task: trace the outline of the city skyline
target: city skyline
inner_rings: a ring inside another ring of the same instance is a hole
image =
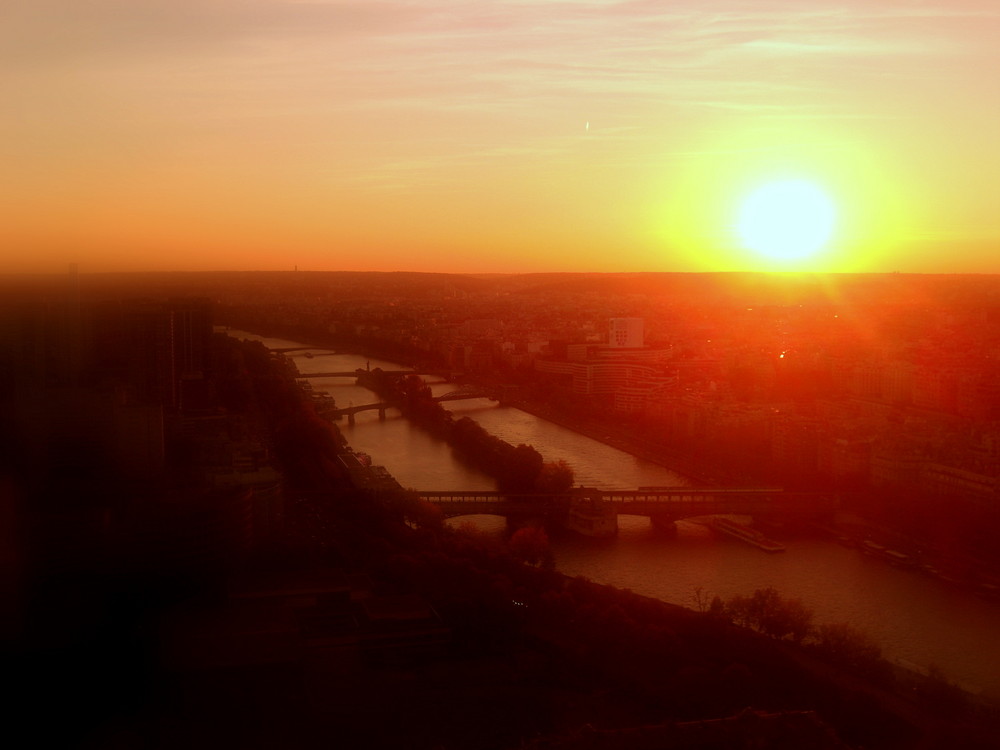
[[[74,262],[86,271],[209,270],[407,270],[455,272],[812,270],[994,273],[1000,225],[995,203],[1000,185],[1000,90],[990,73],[1000,65],[1000,10],[981,0],[831,4],[710,2],[677,7],[648,2],[279,2],[275,0],[128,3],[49,0],[8,7],[0,34],[6,50],[1,150],[7,169],[0,195],[9,212],[3,228],[4,272],[57,272]],[[736,219],[749,194],[776,180],[805,180],[827,193],[837,216],[830,240],[808,259],[774,260],[749,250]]]

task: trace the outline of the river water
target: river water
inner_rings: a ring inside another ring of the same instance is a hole
[[[934,665],[953,681],[971,691],[1000,700],[1000,605],[911,570],[898,569],[879,560],[822,539],[798,538],[781,539],[788,551],[773,556],[734,540],[719,537],[697,522],[680,522],[675,539],[655,533],[646,517],[620,516],[618,537],[600,541],[567,534],[552,539],[552,548],[558,570],[693,608],[699,597],[746,595],[770,585],[784,596],[798,598],[815,612],[816,623],[845,622],[869,634],[881,647],[887,659],[921,672]],[[563,459],[575,470],[576,483],[607,489],[688,484],[683,476],[519,410],[482,399],[444,403],[457,417],[470,416],[492,433],[515,445],[523,442],[534,446],[547,461]],[[390,409],[382,422],[375,411],[360,412],[353,427],[342,421],[339,427],[353,449],[371,454],[375,464],[384,465],[403,486],[427,490],[496,489],[492,478],[460,463],[448,446]],[[292,353],[301,373],[350,370],[361,367],[400,369],[396,363],[314,349],[312,358]],[[346,378],[310,378],[314,390],[328,392],[340,407],[375,402],[373,394]],[[296,342],[232,331],[230,335],[262,341],[271,348],[303,346]],[[501,534],[505,524],[502,518],[484,516],[470,517],[480,528]],[[431,383],[436,396],[453,389],[448,383]]]

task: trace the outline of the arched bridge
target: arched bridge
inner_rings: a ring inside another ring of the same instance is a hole
[[[833,493],[811,492],[792,492],[771,488],[710,488],[678,487],[652,490],[600,490],[579,488],[562,495],[528,494],[514,494],[479,491],[416,491],[420,499],[439,507],[447,517],[475,514],[484,514],[505,516],[530,514],[555,515],[566,512],[571,508],[589,507],[607,513],[637,515],[673,520],[703,516],[726,514],[761,516],[800,517],[819,516],[831,513],[839,507],[839,497]]]
[[[496,401],[498,399],[496,394],[482,387],[469,385],[463,385],[456,389],[447,393],[434,397],[433,400],[438,402],[479,398],[486,398]]]
[[[378,410],[380,420],[385,418],[385,410],[394,406],[392,402],[379,402],[355,406],[351,406],[328,411],[328,415],[336,418],[345,414],[348,418],[348,424],[354,425],[354,414],[363,411]],[[436,402],[481,398],[497,399],[495,395],[482,388],[474,386],[462,386],[450,392],[432,398]]]

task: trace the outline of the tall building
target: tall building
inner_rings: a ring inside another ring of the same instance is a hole
[[[644,320],[640,318],[612,318],[609,322],[609,328],[608,347],[617,349],[628,348],[638,349],[644,347]]]
[[[133,301],[116,305],[105,325],[105,344],[122,369],[133,399],[138,403],[157,404],[167,409],[179,409],[192,406],[192,396],[205,381],[208,369],[212,326],[210,301],[201,299],[176,299],[165,301]]]

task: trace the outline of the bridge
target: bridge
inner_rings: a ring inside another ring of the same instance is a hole
[[[372,372],[359,367],[357,370],[349,371],[311,372],[294,376],[296,380],[302,380],[311,378],[330,377],[359,377],[359,374]],[[419,375],[431,375],[442,376],[442,373],[436,372],[417,370],[383,370],[382,372],[387,375],[400,375],[402,376],[414,374]]]
[[[350,426],[355,424],[354,415],[359,412],[370,410],[378,410],[379,420],[385,420],[385,410],[394,406],[392,402],[380,402],[355,406],[351,406],[328,411],[328,415],[334,418],[346,415]],[[433,398],[433,400],[438,402],[480,398],[486,398],[497,400],[495,396],[483,389],[473,386],[463,386],[453,391]]]
[[[438,402],[458,400],[478,398],[485,398],[496,401],[498,400],[497,395],[493,392],[481,387],[469,385],[465,385],[445,394],[433,398],[433,400]]]
[[[754,517],[811,518],[832,514],[839,506],[839,496],[834,493],[810,492],[789,492],[773,488],[712,488],[676,487],[667,488],[628,490],[600,490],[589,488],[577,488],[563,495],[521,494],[481,491],[417,491],[419,498],[440,508],[446,517],[476,514],[511,516],[538,516],[567,519],[569,527],[574,528],[574,515],[587,526],[601,519],[612,533],[616,529],[618,514],[648,516],[657,525],[669,526],[680,519],[723,514],[749,515]]]

